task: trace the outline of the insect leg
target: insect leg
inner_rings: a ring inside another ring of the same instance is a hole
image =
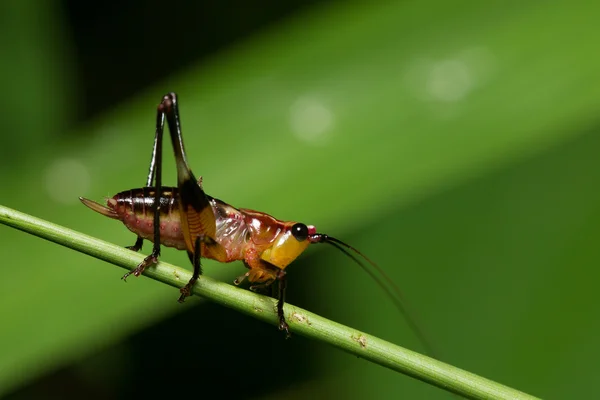
[[[162,140],[162,127],[161,129],[161,133],[159,138],[158,120],[157,122],[157,127],[153,145],[153,147],[146,184],[145,187],[151,187],[154,178],[154,174],[156,163],[156,157],[159,145],[159,140],[163,141]],[[131,250],[137,252],[141,250],[143,246],[143,238],[140,236],[138,236],[134,245],[130,246],[126,246],[126,248]],[[160,124],[164,127],[164,113],[159,110],[158,113],[161,114],[160,119],[161,119]]]
[[[141,250],[143,246],[143,238],[140,236],[138,236],[134,245],[130,246],[126,246],[127,249],[137,252]]]
[[[272,281],[267,282],[253,285],[251,285],[248,289],[254,292],[259,293],[266,294],[268,289],[272,289],[273,288]],[[271,292],[272,296],[273,298],[274,296],[274,292]]]
[[[196,238],[200,237],[201,242],[206,246],[211,258],[218,260],[227,260],[226,250],[216,241],[216,219],[210,201],[192,172],[187,161],[182,137],[181,122],[178,107],[177,97],[175,93],[169,93],[163,97],[163,100],[158,109],[163,111],[168,125],[176,162],[180,212],[181,218],[181,229],[188,251],[194,252]],[[159,166],[157,161],[157,169]]]
[[[191,289],[202,272],[200,260],[202,244],[210,257],[219,260],[227,260],[226,249],[216,241],[216,219],[210,201],[192,172],[187,161],[183,142],[177,97],[176,93],[167,93],[158,108],[161,119],[161,128],[164,124],[165,118],[168,125],[176,162],[179,197],[179,207],[181,219],[181,229],[186,245],[190,259],[194,267],[193,275],[189,282],[180,290],[179,302],[183,302],[185,298],[191,294]],[[157,187],[160,187],[160,150],[162,135],[161,129],[156,157],[156,169]]]
[[[286,271],[280,270],[277,276],[279,291],[278,295],[277,312],[279,319],[279,330],[285,330],[286,334],[286,338],[292,337],[289,331],[289,327],[285,319],[285,317],[283,308],[285,301],[286,277]]]
[[[154,174],[155,182],[154,217],[153,224],[154,241],[152,253],[148,256],[133,270],[125,274],[122,278],[124,281],[131,274],[137,276],[141,275],[146,268],[157,263],[160,252],[160,197],[162,185],[162,141],[164,129],[165,115],[163,103],[158,105],[156,124],[156,131],[152,157],[148,179],[148,186],[150,186]],[[139,243],[140,247],[143,240],[138,237],[136,244],[132,247],[136,248]]]
[[[196,282],[198,278],[202,273],[201,262],[201,237],[197,236],[195,241],[194,252],[188,252],[188,255],[193,265],[194,269],[192,277],[188,283],[184,287],[180,289],[181,296],[178,300],[180,303],[184,302],[185,298],[191,295],[191,290],[193,286]]]
[[[157,113],[156,130],[150,164],[146,183],[146,187],[151,187],[154,176],[155,169],[157,162],[157,154],[160,150],[162,156],[162,139],[164,128],[165,115],[163,110],[159,107]]]

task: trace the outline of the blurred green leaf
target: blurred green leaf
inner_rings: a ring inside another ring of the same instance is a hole
[[[41,146],[62,131],[77,110],[77,104],[68,98],[74,94],[76,77],[70,69],[71,61],[68,44],[56,2],[52,1],[34,1],[6,0],[0,6],[0,60],[0,85],[4,93],[0,98],[0,113],[3,125],[3,133],[0,137],[0,178],[12,169],[11,167],[38,153],[31,148],[33,142]]]
[[[590,395],[583,374],[567,371],[567,365],[585,364],[592,372],[594,356],[600,353],[591,338],[581,333],[586,307],[577,286],[593,282],[570,281],[572,268],[586,276],[597,259],[594,247],[597,190],[591,178],[599,166],[586,153],[597,145],[586,132],[595,128],[600,96],[600,57],[596,51],[598,7],[556,2],[505,3],[446,3],[386,2],[375,4],[352,2],[317,8],[152,89],[132,103],[119,105],[112,114],[82,129],[77,141],[52,143],[25,165],[19,164],[5,180],[2,203],[121,245],[132,244],[133,237],[126,229],[92,214],[76,202],[79,194],[98,199],[144,183],[151,147],[155,107],[164,91],[179,92],[185,142],[191,165],[209,193],[235,205],[267,211],[280,218],[313,222],[319,229],[345,239],[343,232],[364,230],[351,242],[386,267],[402,263],[407,269],[389,272],[404,288],[450,362],[536,395]],[[0,388],[11,388],[43,371],[97,349],[178,309],[175,291],[142,279],[124,287],[118,276],[86,258],[4,229],[0,248],[13,279],[25,283],[19,287],[1,281],[0,316],[11,322],[0,331]],[[318,292],[335,279],[335,292],[323,306],[370,332],[385,331],[397,338],[398,323],[384,299],[349,273],[320,269],[311,290]],[[375,385],[384,393],[401,392],[408,385],[342,354],[324,359],[348,392],[357,396]],[[207,263],[206,275],[229,281],[242,267]],[[185,255],[165,250],[163,259],[185,265]],[[175,183],[172,161],[166,157],[165,183]],[[371,301],[382,303],[380,315],[365,315]],[[353,310],[339,306],[350,296],[358,303]],[[565,349],[551,352],[545,347],[546,340]],[[290,267],[290,276],[301,278],[303,271]],[[578,310],[572,317],[560,299]],[[554,310],[570,320],[572,324],[559,322]],[[547,161],[525,163],[551,153]],[[500,178],[496,171],[516,166]],[[585,153],[586,165],[574,167]],[[560,284],[572,282],[568,292]],[[556,330],[548,323],[556,317]]]

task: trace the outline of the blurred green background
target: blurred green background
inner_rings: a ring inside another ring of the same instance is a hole
[[[213,4],[149,1],[97,6],[75,1],[7,0],[0,7],[0,65],[2,133],[0,137],[0,203],[118,244],[133,244],[134,238],[122,225],[91,212],[77,201],[78,195],[96,199],[144,184],[151,150],[156,105],[166,91],[179,93],[184,136],[191,165],[209,193],[238,206],[262,210],[283,219],[303,221],[354,245],[379,263],[401,288],[444,361],[532,394],[547,398],[591,398],[600,396],[597,384],[600,327],[596,315],[600,225],[600,56],[598,52],[600,4],[552,1],[508,2],[310,1]],[[152,395],[202,397],[214,392],[239,398],[284,399],[343,397],[352,399],[449,398],[447,393],[299,336],[287,341],[275,328],[195,298],[179,306],[175,289],[144,278],[121,282],[121,269],[0,225],[1,278],[0,283],[0,395],[10,398],[123,398]],[[289,268],[289,302],[412,349],[423,352],[422,346],[380,289],[335,249],[315,246]],[[205,274],[228,282],[244,270],[240,262],[224,266],[207,260]],[[184,252],[165,250],[162,258],[177,265],[190,265]],[[170,145],[166,145],[165,182],[176,183]]]

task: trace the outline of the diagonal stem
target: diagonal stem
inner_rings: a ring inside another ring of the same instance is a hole
[[[446,390],[472,399],[536,399],[534,397],[487,379],[385,341],[376,337],[324,318],[289,304],[285,304],[284,310],[291,331],[313,339],[322,341],[354,355]],[[0,205],[0,223],[4,224],[127,269],[135,268],[143,259],[143,255],[69,229]],[[201,275],[193,289],[193,293],[256,318],[274,325],[279,324],[275,300]],[[180,289],[190,279],[191,273],[184,269],[160,261],[156,266],[145,271],[144,275]]]

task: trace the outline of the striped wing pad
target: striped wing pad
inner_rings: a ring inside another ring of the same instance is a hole
[[[180,197],[180,205],[182,213],[182,217],[181,221],[183,234],[188,250],[193,253],[195,248],[194,244],[197,237],[200,237],[205,249],[210,253],[201,256],[221,260],[226,259],[226,253],[224,248],[216,242],[216,223],[215,216],[208,198],[193,176],[189,179],[185,180],[179,187]]]

